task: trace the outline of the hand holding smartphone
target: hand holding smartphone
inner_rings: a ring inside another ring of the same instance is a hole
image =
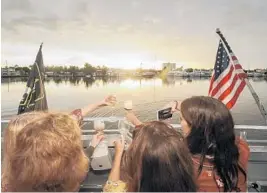
[[[170,107],[157,111],[157,120],[160,121],[164,121],[164,120],[172,118],[173,113],[172,112],[172,107]]]

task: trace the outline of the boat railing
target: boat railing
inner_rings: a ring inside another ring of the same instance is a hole
[[[266,132],[266,138],[264,139],[250,139],[250,138],[249,134],[248,137],[247,142],[250,144],[262,144],[266,145],[266,150],[265,150],[267,153],[267,126],[255,125],[235,125],[235,128],[237,132],[245,131],[249,133],[262,132]],[[92,122],[96,120],[101,120],[105,122],[121,121],[125,121],[127,124],[131,124],[126,121],[125,117],[87,117],[83,120],[85,124],[88,122]],[[94,131],[91,127],[90,129],[84,128],[82,131],[82,133],[89,133],[87,134],[94,132]],[[119,131],[119,128],[114,128],[112,129],[107,129],[103,131],[106,132],[108,133],[111,132]],[[181,125],[179,124],[171,124],[174,128],[179,129],[181,129]],[[133,127],[133,125],[130,126]],[[263,150],[262,147],[261,149]],[[256,145],[255,147],[257,147]]]
[[[238,137],[238,132],[245,131],[247,132],[247,141],[250,147],[250,155],[248,167],[248,187],[252,187],[253,183],[260,187],[259,191],[267,191],[267,175],[266,177],[267,169],[267,126],[243,125],[235,125],[236,134]],[[93,125],[94,121],[99,120],[104,121],[106,126],[104,131],[107,135],[107,139],[109,144],[113,144],[114,139],[118,137],[123,133],[121,128],[134,128],[134,126],[130,124],[126,121],[125,117],[85,117],[83,121],[82,130],[82,139],[84,147],[88,146],[92,137],[95,132]],[[106,182],[108,173],[102,174],[101,170],[98,175],[97,171],[89,172],[87,177],[82,186],[81,186],[83,190],[90,191],[102,190],[102,185]],[[6,127],[9,121],[10,120],[1,120],[2,127]],[[177,129],[181,129],[181,124],[172,124],[173,127]],[[131,140],[131,132],[127,132],[126,136]],[[113,152],[114,145],[109,146]],[[252,189],[248,191],[256,191]]]
[[[106,129],[103,131],[107,133],[114,132],[118,132],[119,130],[119,125],[121,122],[125,122],[128,126],[128,128],[134,126],[130,124],[130,123],[126,121],[125,117],[117,117],[113,116],[115,117],[85,117],[83,120],[83,126],[89,124],[87,123],[93,122],[97,120],[100,120],[104,122],[114,123],[116,124],[112,127],[108,129]],[[252,134],[256,132],[266,132],[266,138],[264,139],[251,139],[249,134],[248,136],[247,141],[250,144],[262,144],[267,145],[267,126],[253,125],[235,125],[235,128],[237,132],[245,131],[248,133],[252,133]],[[83,127],[82,132],[83,135],[89,135],[96,131],[92,128],[94,127]],[[179,129],[181,129],[181,125],[179,124],[171,124],[174,128]],[[3,124],[8,124],[9,120],[7,119],[5,119],[0,121]],[[262,135],[261,136],[264,138]],[[267,148],[266,151],[267,153]]]
[[[115,117],[85,117],[83,120],[84,123],[91,122],[98,120],[100,120],[104,122],[111,122],[126,121],[125,117],[117,117],[113,116]],[[235,129],[242,130],[247,131],[245,130],[260,131],[267,131],[267,124],[266,126],[264,125],[235,125]],[[179,124],[171,124],[174,128],[181,129],[181,125]],[[6,124],[11,120],[5,119],[4,119],[0,121],[2,122],[0,123],[6,123]],[[117,130],[116,128],[115,130]]]

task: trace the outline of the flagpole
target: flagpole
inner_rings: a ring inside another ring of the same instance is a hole
[[[267,113],[259,98],[257,94],[250,83],[247,77],[245,78],[238,76],[240,79],[245,81],[246,85],[251,93],[264,119],[267,125]],[[233,64],[232,56],[231,58],[230,52],[233,53],[233,52],[230,47],[228,43],[225,38],[221,32],[219,28],[218,29],[217,27],[216,32],[219,36],[222,42],[226,49],[227,53],[229,57]],[[235,65],[232,66],[235,68]]]

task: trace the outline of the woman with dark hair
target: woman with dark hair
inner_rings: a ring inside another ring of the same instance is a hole
[[[123,156],[123,146],[124,142],[117,141],[115,144],[116,152],[112,170],[109,177],[109,180],[105,186],[104,191],[109,192],[121,191],[136,192],[195,192],[197,188],[196,187],[193,174],[194,172],[191,158],[188,149],[183,141],[183,136],[173,128],[162,122],[156,121],[142,124],[142,128],[135,132],[135,135],[131,144]]]
[[[247,188],[246,177],[249,154],[250,154],[248,144],[244,141],[235,137],[234,128],[234,122],[231,113],[221,101],[210,97],[200,96],[185,99],[180,106],[180,115],[182,128],[186,137],[186,142],[192,155],[194,164],[197,170],[198,179],[197,181],[201,191],[225,191],[223,192],[240,191],[245,192]]]
[[[234,129],[234,122],[231,113],[221,101],[210,97],[202,96],[196,96],[194,97],[188,98],[180,103],[176,101],[171,104],[173,112],[179,111],[182,129],[186,139],[185,141],[191,154],[195,169],[195,174],[197,178],[198,191],[216,192],[221,191],[229,192],[234,191],[247,191],[247,182],[246,184],[248,161],[250,153],[248,144],[241,139],[235,136]],[[131,110],[127,115],[128,120],[139,128],[142,123],[138,120]]]

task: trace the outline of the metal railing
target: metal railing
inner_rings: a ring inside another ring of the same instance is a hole
[[[248,187],[255,183],[259,186],[265,187],[267,184],[266,177],[265,179],[266,158],[265,154],[267,153],[267,140],[251,139],[246,140],[250,145],[250,152],[255,153],[250,155],[253,159],[249,160],[250,166],[250,174],[248,177],[252,176],[252,178],[248,179]],[[109,129],[105,129],[104,132],[108,134],[111,134],[115,132],[120,132],[119,126],[121,121],[125,121],[125,117],[85,117],[84,120],[84,125],[82,131],[82,140],[86,141],[88,138],[92,136],[95,131],[91,124],[93,121],[100,120],[105,122],[116,123],[117,127],[114,126]],[[83,183],[81,186],[82,189],[88,191],[102,190],[102,184],[105,183],[107,176],[96,176],[92,175],[94,176],[90,176],[90,180]],[[267,133],[267,126],[243,125],[235,125],[235,129],[242,131],[253,132],[257,131],[258,132],[262,132]],[[102,178],[101,183],[95,183],[91,181],[95,178],[97,179]],[[181,129],[181,124],[170,124],[177,129]],[[1,120],[1,124],[8,124],[9,120]],[[260,176],[255,177],[255,172]],[[261,174],[258,174],[259,171],[262,171]]]
[[[106,122],[116,122],[125,121],[129,124],[126,120],[125,117],[117,117],[113,116],[115,117],[85,117],[83,120],[84,123],[92,122],[98,120],[100,120]],[[266,131],[267,133],[267,126],[253,125],[235,125],[235,129],[242,131]],[[247,142],[250,143],[260,144],[264,144],[264,146],[254,146],[256,145],[252,146],[256,148],[253,149],[257,149],[257,147],[261,149],[265,152],[266,151],[267,153],[267,139],[260,139],[262,140],[256,139],[248,139]],[[85,127],[82,131],[83,135],[89,135],[93,133],[94,131],[94,129],[85,129]],[[106,129],[103,131],[107,133],[119,131],[119,129],[117,128],[115,129]],[[179,124],[171,124],[174,128],[179,129],[181,129],[181,125]],[[2,123],[8,124],[9,120],[5,119],[6,120],[1,120],[1,124]],[[266,146],[264,149],[263,147],[266,145]]]

